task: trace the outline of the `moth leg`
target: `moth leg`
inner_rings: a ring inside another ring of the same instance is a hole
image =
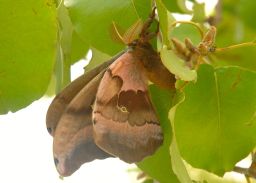
[[[147,40],[151,40],[152,38],[156,37],[159,32],[159,22],[157,22],[157,28],[155,32],[148,33],[145,39]]]
[[[142,28],[142,30],[139,36],[141,38],[147,39],[146,38],[149,33],[148,32],[148,30],[149,28],[153,22],[155,17],[155,13],[156,7],[153,7],[151,14],[147,20],[144,24]]]

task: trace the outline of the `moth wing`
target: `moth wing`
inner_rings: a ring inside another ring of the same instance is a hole
[[[92,105],[95,98],[95,94],[97,90],[100,81],[102,77],[104,72],[101,72],[80,91],[69,104],[64,112],[61,117],[55,133],[53,144],[53,151],[55,164],[58,171],[60,175],[65,176],[69,176],[79,168],[83,163],[92,161],[96,159],[103,159],[111,156],[100,149],[94,142],[93,136],[92,121]]]
[[[153,154],[163,142],[163,136],[161,128],[149,96],[147,86],[147,79],[145,75],[138,64],[139,62],[131,53],[127,52],[114,62],[105,73],[99,86],[93,110],[93,119],[94,139],[96,144],[105,151],[129,163],[137,162],[148,156]]]
[[[122,52],[121,52],[109,60],[109,61],[105,62],[91,70],[79,77],[62,90],[53,100],[48,109],[46,117],[46,123],[47,129],[50,135],[54,136],[55,130],[60,119],[63,113],[68,105],[71,101],[80,91],[83,87],[87,84],[97,75],[103,70],[105,69],[115,60],[121,55],[124,53]]]

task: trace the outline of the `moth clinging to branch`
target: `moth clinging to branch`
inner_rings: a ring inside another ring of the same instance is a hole
[[[116,57],[110,63],[106,65],[94,75],[89,72],[79,79],[74,81],[55,98],[48,111],[47,116],[47,126],[54,138],[53,151],[56,167],[59,173],[64,176],[70,175],[80,167],[83,163],[91,161],[95,159],[102,159],[113,156],[118,157],[122,160],[129,163],[138,162],[151,155],[160,147],[163,141],[163,135],[162,130],[148,91],[148,82],[149,80],[159,86],[169,90],[174,90],[175,77],[164,66],[161,61],[159,54],[154,50],[149,41],[158,34],[158,29],[155,33],[149,31],[150,26],[154,20],[155,16],[155,7],[149,18],[143,25],[137,39],[128,42],[128,48]],[[77,81],[85,79],[86,82]]]

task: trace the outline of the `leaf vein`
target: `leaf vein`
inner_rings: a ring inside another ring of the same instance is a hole
[[[216,143],[218,151],[219,157],[219,158],[223,157],[220,155],[222,154],[221,151],[222,148],[220,147],[222,147],[221,142],[222,142],[221,135],[222,135],[221,130],[221,121],[220,106],[220,97],[219,92],[218,77],[216,72],[214,72],[215,85],[216,89],[217,105],[217,113],[218,117],[217,126],[217,132]]]
[[[246,124],[248,125],[252,125],[254,121],[256,118],[256,110],[250,119]]]

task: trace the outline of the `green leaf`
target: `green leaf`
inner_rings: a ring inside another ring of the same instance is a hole
[[[171,32],[171,37],[174,37],[178,39],[183,42],[186,39],[184,38],[189,38],[196,46],[201,40],[200,33],[193,25],[187,24],[182,24],[177,27],[173,28]]]
[[[118,1],[120,0],[108,0],[110,1],[100,0],[95,1],[87,0],[65,0],[65,6],[67,6],[69,10],[70,15],[74,28],[80,37],[84,40],[88,41],[89,44],[97,49],[110,55],[113,55],[117,52],[124,48],[124,45],[121,45],[115,42],[111,39],[111,34],[114,34],[113,29],[113,22],[125,30],[129,28],[135,22],[140,18],[145,19],[150,13],[150,9],[151,1],[146,1],[140,0],[134,3],[134,1],[128,0]]]
[[[252,29],[256,30],[256,23],[255,21],[251,21],[253,20],[251,19],[255,17],[255,13],[256,1],[248,0],[240,0],[239,5],[236,4],[238,9],[238,11],[243,22],[251,28],[254,28]]]
[[[57,9],[58,11],[59,28],[60,45],[63,53],[64,61],[65,63],[70,65],[71,55],[71,48],[72,36],[73,30],[72,23],[68,15],[68,12],[66,8],[63,3],[64,3],[62,0],[60,4],[59,4]]]
[[[194,2],[193,9],[193,16],[192,21],[194,21],[198,23],[204,23],[204,22],[206,19],[207,18],[205,12],[205,3],[202,3]]]
[[[168,112],[171,107],[172,103],[171,103],[174,93],[170,93],[164,90],[159,89],[155,85],[151,85],[150,88],[151,97],[155,107],[156,107],[157,111],[161,124],[164,134],[164,143],[154,155],[146,158],[141,162],[137,164],[143,171],[153,178],[157,180],[161,183],[177,183],[179,182],[172,170],[171,162],[171,158],[169,152],[169,148],[171,141],[172,134],[170,124],[168,117]]]
[[[182,11],[179,6],[177,2],[177,0],[162,0],[162,2],[165,6],[170,12],[177,12],[181,13]]]
[[[174,103],[176,103],[171,109],[169,113],[169,118],[171,122],[173,136],[170,148],[170,152],[172,164],[172,167],[174,172],[177,176],[181,183],[192,183],[192,180],[191,180],[189,175],[182,158],[179,151],[176,140],[176,137],[174,129],[174,119],[177,106],[184,101],[185,98],[183,94],[182,93],[178,93],[175,99],[178,100]]]
[[[162,44],[164,44],[168,46],[169,48],[170,44],[169,39],[170,38],[169,29],[170,25],[175,21],[175,19],[170,12],[168,12],[161,0],[156,0],[156,4],[159,18],[160,27],[163,39]]]
[[[193,12],[187,8],[189,7],[186,6],[186,0],[176,0],[179,7],[184,13],[189,14]]]
[[[141,19],[144,20],[148,19],[149,16],[151,12],[152,6],[151,8],[152,2],[151,2],[152,0],[147,1],[139,0],[131,0],[133,4],[135,9],[136,9],[136,12]]]
[[[223,18],[222,23],[218,25],[217,29],[217,33],[216,42],[217,47],[224,47],[239,43],[251,41],[255,39],[255,31],[253,31],[243,24],[238,18],[226,13],[224,14],[223,12]],[[215,53],[213,57],[212,56],[214,62],[212,63],[216,66],[221,66],[234,65],[239,66],[253,70],[256,70],[256,62],[251,58],[256,58],[256,49],[255,45],[250,47],[239,47],[241,48],[232,49],[217,53]]]
[[[245,0],[225,0],[222,4],[223,8],[222,9],[222,21],[218,24],[217,28],[217,32],[216,43],[217,47],[224,47],[236,44],[255,40],[255,22],[248,19],[244,17],[243,13],[247,14],[254,14],[254,7],[249,5],[255,4],[255,1]],[[234,65],[239,66],[253,70],[256,70],[256,62],[251,58],[256,58],[256,49],[255,45],[250,47],[245,47],[234,49],[232,49],[214,54],[213,59],[213,64],[216,66]],[[246,9],[247,9],[248,7],[248,13]]]
[[[59,26],[59,39],[58,46],[60,49],[58,54],[62,56],[57,57],[57,63],[55,66],[56,75],[58,86],[57,85],[57,90],[61,89],[67,85],[70,81],[70,66],[73,64],[85,55],[88,51],[89,47],[88,43],[87,43],[80,38],[74,30],[73,27],[71,20],[69,16],[67,8],[64,5],[64,1],[61,1],[58,6],[57,10],[58,14]]]
[[[98,50],[94,48],[91,48],[92,52],[92,57],[89,63],[85,68],[85,70],[89,71],[90,70],[94,68],[98,65],[110,59],[112,57],[108,55],[104,53],[103,53]]]
[[[228,13],[234,17],[238,18],[242,22],[247,26],[255,30],[256,30],[256,25],[255,21],[252,21],[255,16],[255,13],[256,1],[250,0],[226,0],[222,2],[223,9],[223,13],[224,12]],[[223,15],[222,17],[224,17]]]
[[[66,72],[65,71],[66,81],[64,85],[64,79],[63,75],[64,71],[63,57],[62,50],[60,44],[59,31],[58,33],[58,39],[56,47],[56,60],[54,70],[53,76],[55,80],[55,93],[59,93],[65,86],[69,81],[70,83],[70,73],[66,73],[71,69],[65,69]]]
[[[146,179],[146,180],[141,183],[154,183],[154,180],[152,179]]]
[[[172,163],[172,167],[174,172],[180,181],[182,183],[192,183],[192,181],[184,164],[183,160],[181,156],[177,145],[176,139],[174,136],[170,147],[170,152]]]
[[[173,13],[173,12],[180,13],[191,13],[191,11],[187,9],[186,5],[185,4],[186,1],[184,0],[162,0],[163,3],[169,11]]]
[[[56,34],[57,30],[56,15],[56,8],[54,3],[50,0],[29,0],[25,1],[1,1],[0,12],[0,20],[1,24],[0,35],[0,114],[6,113],[9,111],[16,111],[28,105],[35,100],[40,98],[45,92],[49,83],[53,69],[55,58]]]
[[[158,12],[160,27],[162,33],[163,39],[163,44],[167,45],[168,46],[169,46],[168,33],[168,14],[167,10],[161,0],[156,0],[157,12]]]
[[[59,24],[58,31],[58,38],[57,49],[58,49],[55,67],[56,85],[56,87],[57,93],[69,83],[70,83],[70,75],[71,55],[71,49],[72,35],[73,29],[71,21],[68,15],[68,11],[64,5],[64,1],[59,0],[57,10],[58,26]]]
[[[247,156],[255,146],[256,140],[255,132],[256,130],[256,100],[255,96],[256,90],[256,73],[236,67],[229,67],[214,69],[208,65],[201,65],[198,72],[198,80],[195,84],[189,83],[184,90],[186,100],[177,107],[174,120],[176,137],[179,149],[183,158],[194,167],[201,168],[222,176],[227,171],[232,170],[235,164],[240,160]]]
[[[188,164],[186,162],[186,167],[190,173],[191,177],[192,178],[194,182],[192,183],[241,183],[241,180],[234,176],[230,177],[230,175],[222,177],[216,175],[205,170],[201,169],[194,168]]]
[[[80,59],[84,58],[89,50],[89,46],[88,43],[81,39],[75,31],[74,30],[72,35],[71,50],[71,64],[73,64],[80,60]]]
[[[185,63],[183,60],[176,56],[174,52],[172,50],[168,50],[166,46],[164,46],[160,52],[161,59],[163,63],[170,72],[174,74],[180,79],[186,81],[192,81],[196,80],[197,76],[197,74],[195,70],[191,70]]]

